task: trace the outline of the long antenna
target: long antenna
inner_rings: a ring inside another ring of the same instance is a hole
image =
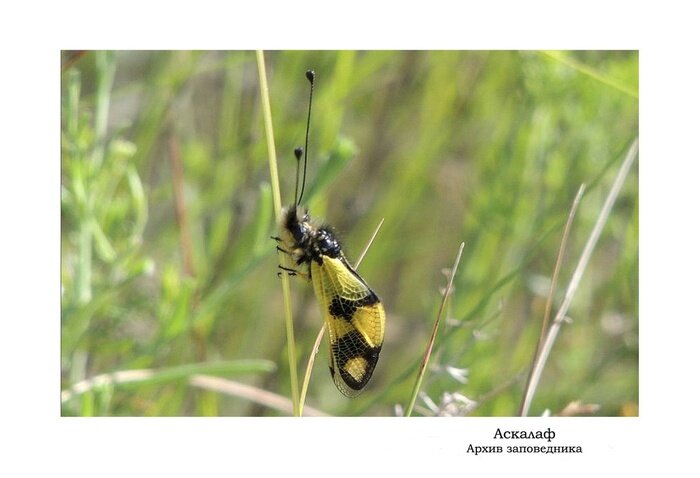
[[[295,191],[295,196],[294,194],[295,201],[295,205],[298,205],[300,203],[300,199],[298,197],[299,179],[300,165],[300,161],[304,152],[304,148],[300,147],[294,148],[294,152],[297,162],[296,172]]]
[[[307,119],[307,123],[305,141],[305,145],[303,149],[304,158],[304,162],[302,183],[301,192],[298,197],[296,204],[300,206],[305,186],[306,174],[307,167],[308,145],[311,111],[315,73],[313,70],[306,70],[306,76],[310,84],[309,105]],[[298,160],[300,160],[301,154],[300,148],[295,148],[295,154]],[[297,166],[297,188],[298,186],[298,181],[299,169]],[[296,196],[296,190],[295,192],[295,198]]]

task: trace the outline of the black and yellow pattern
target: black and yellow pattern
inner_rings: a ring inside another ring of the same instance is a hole
[[[291,206],[283,211],[281,226],[282,236],[280,240],[287,249],[282,249],[291,255],[297,266],[305,266],[326,323],[330,347],[330,371],[337,388],[345,395],[351,397],[359,394],[369,381],[376,366],[384,338],[385,316],[384,309],[378,297],[346,260],[339,243],[328,226],[315,227],[305,210],[297,206]]]

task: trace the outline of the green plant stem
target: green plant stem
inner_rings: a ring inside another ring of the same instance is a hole
[[[189,385],[222,394],[242,398],[275,410],[288,414],[293,411],[292,401],[287,398],[265,390],[228,379],[214,376],[202,375],[194,375],[189,380]],[[327,414],[317,409],[307,406],[304,411],[305,416],[328,416]]]
[[[177,366],[151,369],[138,369],[122,370],[110,373],[101,374],[74,384],[69,388],[61,392],[61,402],[64,403],[80,395],[87,393],[104,386],[120,386],[132,384],[143,384],[166,383],[185,379],[202,374],[232,374],[237,375],[255,373],[270,372],[276,369],[274,363],[266,360],[238,360],[236,361],[191,363]]]
[[[638,139],[635,139],[629,149],[603,205],[575,269],[566,291],[563,301],[553,321],[533,369],[526,393],[534,395],[543,369],[562,323],[565,317],[600,235],[631,166],[637,156],[638,148]],[[528,404],[532,397],[529,397],[520,415],[526,416],[528,412]]]
[[[585,189],[585,185],[581,185],[572,204],[564,230],[553,272],[551,281],[539,338],[533,355],[532,364],[529,373],[519,412],[519,416],[525,416],[530,405],[531,400],[535,391],[531,388],[532,380],[536,365],[548,330],[551,308],[559,273],[571,228],[575,214]]]
[[[307,365],[306,371],[304,376],[302,385],[300,402],[301,412],[303,413],[304,408],[305,404],[305,400],[309,382],[316,356],[319,350],[321,341],[325,333],[326,327],[325,322],[320,329],[308,360]]]
[[[574,59],[565,52],[559,51],[543,51],[542,54],[571,68],[619,91],[636,99],[639,99],[638,92],[632,89],[599,71],[589,66]]]
[[[409,404],[406,408],[404,416],[409,417],[413,410],[418,393],[421,387],[422,381],[425,374],[435,340],[442,315],[445,306],[452,287],[453,282],[464,247],[464,242],[461,244],[450,275],[449,281],[444,293],[433,327],[432,331],[425,354],[420,366]]]
[[[77,159],[72,163],[71,172],[73,187],[78,219],[78,261],[76,275],[76,295],[78,303],[84,304],[90,301],[92,297],[91,285],[92,279],[92,238],[91,223],[88,210],[89,199],[88,194],[88,176],[89,170],[85,156],[78,143],[80,114],[79,105],[81,90],[81,81],[80,74],[76,71],[71,71],[68,75],[67,125],[66,130],[68,136],[72,142],[72,151]]]
[[[92,156],[92,167],[96,169],[101,166],[105,156],[107,129],[112,88],[116,69],[116,62],[114,56],[114,52],[108,51],[97,51],[95,54],[97,75],[95,118],[95,141]]]
[[[262,50],[256,50],[256,56],[258,69],[266,139],[267,143],[269,164],[273,197],[273,206],[275,210],[275,216],[279,222],[281,215],[281,199],[275,146],[268,86],[267,82],[264,58]],[[296,353],[291,302],[290,282],[287,274],[282,274],[281,278],[285,313],[285,320],[288,349],[288,357],[290,373],[290,383],[294,416],[301,416],[301,410],[296,360]],[[285,261],[285,254],[278,251],[278,257],[280,261]]]

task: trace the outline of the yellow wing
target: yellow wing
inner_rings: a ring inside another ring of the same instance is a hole
[[[359,394],[368,382],[375,368],[384,339],[385,317],[384,309],[379,299],[360,276],[347,263],[343,257],[335,258],[321,256],[323,263],[311,262],[310,272],[315,294],[321,307],[329,335],[330,351],[330,371],[337,388],[345,395],[351,397]]]

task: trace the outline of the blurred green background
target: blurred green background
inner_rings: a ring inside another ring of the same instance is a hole
[[[335,226],[353,263],[382,218],[386,221],[358,270],[383,300],[387,313],[386,339],[374,377],[360,397],[348,400],[336,390],[327,369],[326,344],[321,344],[305,405],[330,415],[393,415],[408,402],[446,283],[445,268],[452,266],[461,241],[467,243],[414,415],[516,416],[541,326],[551,278],[566,219],[580,184],[587,186],[574,222],[555,295],[555,312],[626,151],[638,133],[638,53],[633,51],[521,52],[509,51],[272,51],[265,54],[283,204],[293,201],[295,168],[294,147],[303,145],[308,97],[307,68],[316,70],[316,83],[309,148],[309,180],[305,201],[314,216]],[[61,278],[62,282],[61,351],[62,413],[66,415],[166,416],[193,415],[274,416],[290,414],[264,403],[269,392],[289,401],[290,383],[278,258],[271,236],[276,234],[255,52],[240,51],[102,52],[62,52]],[[586,412],[607,416],[638,415],[638,168],[635,162],[609,218],[544,371],[529,414],[559,413],[572,401],[601,406]],[[310,284],[292,280],[298,369],[301,378],[322,320]]]

